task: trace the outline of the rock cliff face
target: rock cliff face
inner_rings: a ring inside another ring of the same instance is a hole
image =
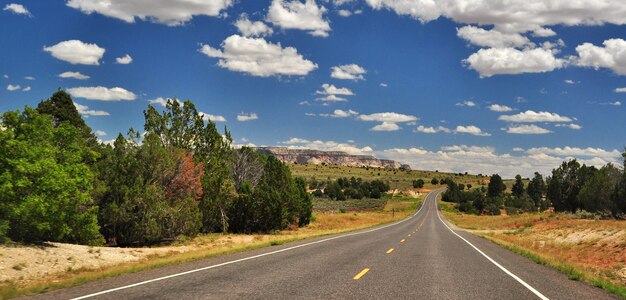
[[[282,161],[287,163],[310,164],[320,164],[324,163],[328,165],[336,165],[358,167],[369,167],[395,169],[411,169],[407,165],[403,165],[396,161],[384,159],[379,159],[370,155],[351,155],[345,152],[337,151],[325,151],[302,149],[290,149],[283,147],[257,147],[256,150],[261,153],[273,156]]]

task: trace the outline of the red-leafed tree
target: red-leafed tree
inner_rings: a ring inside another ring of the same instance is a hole
[[[172,173],[166,178],[165,187],[166,196],[171,199],[181,199],[189,197],[193,198],[196,201],[200,201],[203,195],[203,192],[201,179],[204,175],[203,162],[196,163],[193,154],[188,152],[182,152],[177,155],[177,163]]]

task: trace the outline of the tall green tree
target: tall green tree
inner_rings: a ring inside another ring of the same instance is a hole
[[[548,208],[548,204],[547,201],[544,201],[544,197],[546,189],[546,186],[543,177],[539,172],[535,172],[533,177],[530,181],[527,189],[527,193],[534,203],[537,209],[544,210]]]
[[[87,244],[101,244],[103,240],[98,231],[97,215],[98,209],[90,195],[93,187],[93,174],[84,161],[94,161],[98,155],[86,146],[80,130],[67,121],[54,122],[50,115],[40,114],[34,109],[27,107],[22,113],[15,111],[6,112],[1,116],[0,145],[0,213],[3,217],[0,223],[0,240],[4,234],[13,240],[30,242],[47,241],[72,242]]]
[[[611,164],[608,164],[596,172],[587,180],[583,183],[578,196],[578,201],[580,204],[582,209],[592,212],[608,212],[617,217],[619,210],[617,205],[614,201],[617,191],[621,173],[616,167]]]
[[[506,186],[503,181],[500,175],[496,174],[493,174],[490,179],[487,190],[487,197],[499,197],[503,195],[505,190],[506,190]]]
[[[519,174],[515,176],[515,182],[513,186],[512,187],[512,194],[515,196],[520,197],[525,194],[524,184],[521,176]]]

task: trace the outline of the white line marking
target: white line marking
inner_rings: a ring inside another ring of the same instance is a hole
[[[138,286],[154,282],[172,278],[189,274],[219,267],[240,262],[275,254],[303,247],[325,242],[341,238],[373,232],[397,225],[412,219],[418,215],[424,206],[427,196],[417,212],[409,218],[387,225],[364,231],[346,234],[312,242],[278,250],[253,256],[239,259],[218,264],[169,275],[140,282],[120,287],[110,289],[82,296],[71,299],[73,300],[77,300],[89,298],[113,292]]]
[[[467,240],[458,234],[447,225],[442,219],[439,213],[439,211],[437,208],[437,215],[439,219],[445,227],[449,229],[452,233],[461,239],[469,245],[495,265],[508,275],[510,276],[521,284],[541,299],[545,300],[549,300],[549,299],[533,287],[511,272],[505,268],[497,262],[491,258]],[[441,192],[437,193],[439,194],[435,194],[435,201],[436,207],[438,207],[437,198]]]

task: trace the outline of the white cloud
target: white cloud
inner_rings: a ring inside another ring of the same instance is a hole
[[[533,31],[533,36],[538,37],[549,37],[556,36],[556,32],[549,28],[543,28],[541,27],[534,30]]]
[[[357,81],[358,80],[362,80],[366,79],[362,76],[368,72],[362,67],[356,64],[350,64],[346,65],[333,66],[331,69],[332,70],[331,75],[332,78],[340,79],[353,80]]]
[[[79,73],[81,72],[72,72],[66,71],[68,72],[64,72],[58,75],[58,77],[63,78],[72,78],[80,80],[85,80],[90,78],[91,77],[86,75]]]
[[[4,74],[3,77],[4,79],[8,79],[10,77],[6,74]]]
[[[134,23],[137,18],[171,26],[181,25],[191,20],[194,16],[205,15],[214,17],[220,15],[221,12],[233,4],[233,0],[155,0],[147,1],[109,0],[105,1],[95,0],[68,0],[67,6],[77,9],[86,14],[98,13],[110,17],[122,20],[129,23]]]
[[[616,106],[620,106],[622,105],[621,101],[615,101],[610,103],[609,104],[609,105]]]
[[[511,107],[504,105],[497,104],[493,104],[489,106],[489,108],[491,111],[500,112],[509,112],[513,110]]]
[[[157,104],[163,107],[166,107],[168,100],[171,101],[173,101],[173,99],[169,98],[157,97],[157,98],[150,100],[148,100],[150,104]],[[184,103],[177,99],[174,100],[178,102],[178,103],[182,105]]]
[[[308,31],[309,34],[320,37],[327,37],[331,28],[328,20],[324,19],[324,15],[326,8],[322,6],[318,6],[314,0],[305,0],[304,3],[299,0],[273,0],[269,8],[267,17],[267,21],[283,29],[295,29]]]
[[[66,89],[70,94],[75,97],[88,99],[90,100],[113,101],[134,100],[138,97],[134,93],[120,87],[108,88],[100,86],[95,87],[79,87]]]
[[[15,85],[9,84],[6,89],[8,90],[6,91],[15,91],[21,89],[21,86],[19,85]]]
[[[342,9],[338,11],[338,15],[342,16],[343,17],[348,17],[352,15],[352,12],[348,10],[344,9]]]
[[[247,121],[256,120],[258,119],[258,117],[256,113],[241,113],[237,115],[237,121],[243,122]]]
[[[525,150],[523,148],[519,147],[514,147],[512,150],[512,151],[517,152],[524,152]]]
[[[51,53],[52,56],[60,60],[68,62],[72,64],[99,65],[99,61],[103,56],[106,50],[100,47],[96,44],[85,43],[79,40],[68,40],[60,42],[53,46],[43,48],[44,51]]]
[[[94,133],[96,134],[94,135],[101,136],[105,136],[108,134],[104,131],[100,130],[96,130]]]
[[[241,34],[246,37],[262,37],[269,36],[273,34],[273,29],[268,26],[264,23],[260,21],[253,22],[249,20],[248,15],[242,14],[239,19],[235,23],[235,25]]]
[[[529,39],[518,33],[503,33],[493,29],[489,30],[469,25],[457,29],[457,36],[466,40],[472,44],[483,47],[494,48],[503,48],[512,47],[517,48],[532,44]]]
[[[391,122],[384,122],[371,128],[370,130],[375,131],[397,131],[401,129],[401,127],[395,123]]]
[[[323,90],[320,90],[316,91],[316,94],[323,95],[338,95],[351,96],[355,95],[350,89],[346,88],[338,88],[334,85],[325,83],[321,86]]]
[[[388,84],[386,83],[380,83],[380,86],[383,87],[388,87]]]
[[[416,130],[414,131],[428,134],[432,134],[441,132],[445,133],[449,133],[452,131],[451,130],[447,128],[442,126],[434,127],[426,127],[422,125],[419,125],[416,129]]]
[[[568,79],[563,81],[567,84],[576,84],[577,82],[573,80]]]
[[[477,105],[476,103],[472,101],[467,100],[465,101],[454,104],[457,106],[461,106],[474,107]]]
[[[577,124],[569,123],[571,124],[557,124],[554,126],[558,127],[562,127],[569,128],[574,130],[578,130],[582,129],[582,126]]]
[[[30,86],[26,86],[21,90],[26,92],[31,90],[32,88]]]
[[[514,134],[520,134],[531,135],[531,134],[535,135],[540,134],[548,134],[552,132],[552,131],[546,129],[533,124],[529,125],[527,125],[511,126],[505,129],[507,133]]]
[[[264,77],[285,75],[289,76],[294,75],[306,75],[313,70],[317,69],[317,64],[305,59],[292,47],[282,48],[280,43],[274,44],[262,38],[250,38],[237,35],[231,35],[222,42],[223,51],[204,44],[199,51],[210,57],[219,58],[218,66],[233,71],[247,73],[254,76]]]
[[[336,96],[337,95],[330,95],[323,97],[317,99],[320,100],[330,102],[344,102],[349,101],[345,98]]]
[[[604,68],[610,69],[615,73],[619,75],[626,75],[626,41],[622,39],[610,39],[603,42],[603,47],[596,46],[590,43],[585,43],[576,47],[579,56],[577,60],[577,65],[584,67],[591,67],[595,69]]]
[[[350,109],[346,111],[339,109],[335,109],[337,110],[334,110],[333,114],[321,114],[319,115],[323,117],[342,118],[346,118],[356,116],[360,115],[359,114],[359,113]]]
[[[111,115],[109,113],[105,111],[95,110],[90,110],[88,106],[82,105],[78,103],[74,102],[74,105],[79,113],[80,114],[84,116],[107,116]]]
[[[124,55],[126,56],[116,58],[116,63],[119,64],[128,64],[132,63],[133,59],[132,58],[129,54]]]
[[[23,78],[26,80],[32,80],[30,81],[36,80],[36,78],[32,76],[27,76]]]
[[[540,122],[570,122],[574,121],[569,117],[561,116],[555,113],[545,112],[537,112],[530,110],[513,115],[502,115],[497,119],[504,121],[519,123]]]
[[[8,4],[2,9],[5,11],[10,11],[16,14],[18,14],[31,15],[27,8],[20,4],[12,3]]]
[[[558,147],[554,148],[542,147],[528,149],[526,152],[532,155],[552,155],[566,158],[571,157],[598,157],[608,161],[620,159],[621,153],[617,150],[612,150],[610,151],[599,148],[590,148],[592,147],[585,148],[571,147],[567,146],[562,148]]]
[[[483,131],[478,127],[473,125],[463,126],[460,125],[455,128],[454,132],[457,133],[465,133],[477,136],[490,136],[492,135]]]
[[[621,0],[587,1],[555,0],[499,0],[487,1],[465,0],[415,0],[411,1],[397,0],[365,0],[375,10],[388,9],[400,15],[407,15],[424,22],[435,20],[441,16],[449,18],[458,23],[467,24],[494,25],[497,30],[503,32],[522,32],[533,31],[536,36],[553,36],[553,31],[544,27],[555,25],[575,26],[580,25],[600,25],[606,23],[621,25],[626,24],[626,3]]]
[[[410,115],[401,114],[393,112],[383,112],[381,113],[375,113],[367,115],[359,115],[359,119],[363,121],[373,121],[378,122],[395,123],[399,123],[416,121],[417,117]]]
[[[614,92],[619,93],[626,93],[626,87],[622,87],[624,88],[616,88],[614,91]]]
[[[226,122],[226,118],[220,115],[215,115],[209,114],[202,112],[197,113],[201,116],[204,121],[221,122]],[[159,99],[158,97],[157,99]]]
[[[290,140],[282,142],[282,144],[290,145],[286,148],[295,149],[311,149],[325,151],[342,151],[354,155],[365,155],[372,154],[373,150],[371,147],[367,146],[363,147],[359,147],[351,143],[339,143],[332,141],[325,141],[317,140],[311,141],[306,139],[298,138],[291,138]]]
[[[518,50],[514,48],[490,48],[488,49],[481,49],[471,55],[463,61],[469,68],[478,72],[481,77],[490,77],[495,75],[506,74],[537,73],[553,71],[566,65],[566,61],[555,57],[556,50],[539,48]]]

